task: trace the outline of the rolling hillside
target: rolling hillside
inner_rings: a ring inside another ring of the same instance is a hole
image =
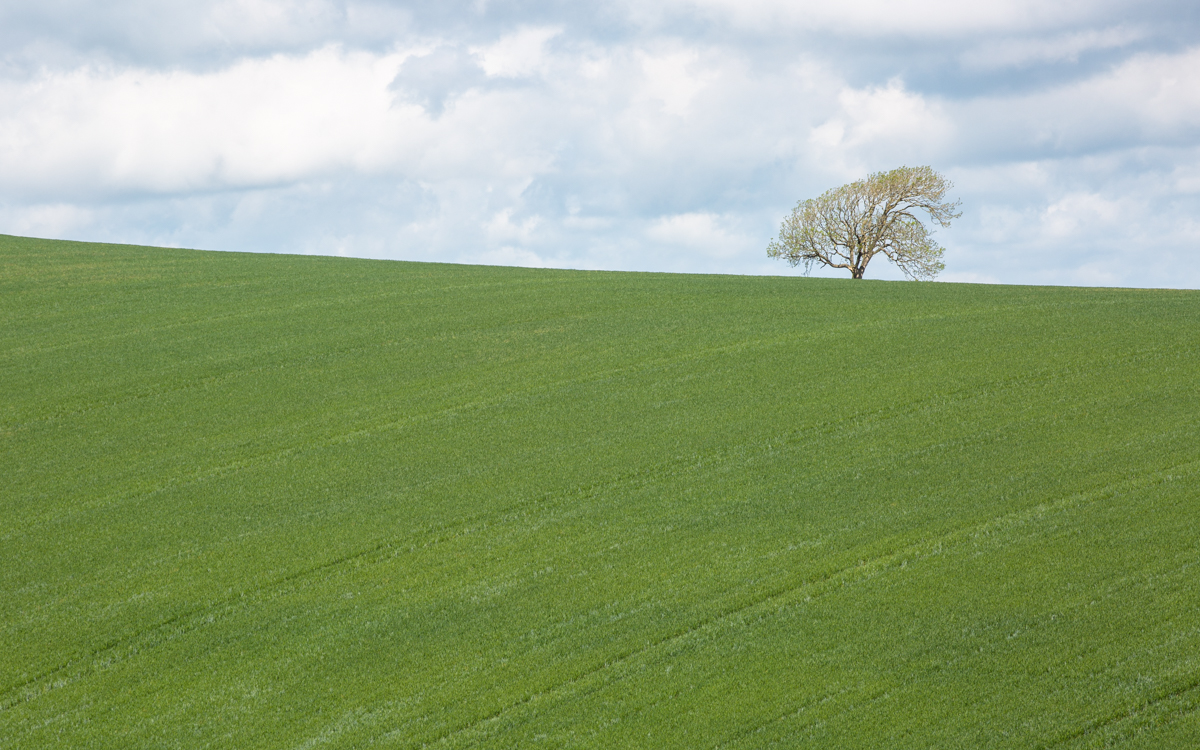
[[[682,747],[1200,747],[1200,292],[997,286],[516,269],[98,245],[0,237],[0,747]]]

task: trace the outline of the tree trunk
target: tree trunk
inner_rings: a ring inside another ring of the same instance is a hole
[[[860,267],[856,268],[852,268],[852,278],[857,279],[862,279],[865,269]]]

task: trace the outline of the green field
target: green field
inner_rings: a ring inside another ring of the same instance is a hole
[[[653,747],[718,748],[1200,747],[1200,292],[536,270],[98,245],[0,237],[0,747]]]

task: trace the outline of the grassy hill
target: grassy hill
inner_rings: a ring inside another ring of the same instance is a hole
[[[1197,747],[1200,739],[1200,292],[995,286],[514,269],[96,245],[0,237],[0,747],[771,747]]]

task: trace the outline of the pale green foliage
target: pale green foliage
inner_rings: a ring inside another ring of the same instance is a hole
[[[955,212],[960,202],[943,202],[952,185],[946,178],[927,166],[874,173],[864,179],[827,191],[818,198],[801,201],[782,223],[778,239],[768,245],[768,257],[785,259],[793,266],[804,264],[807,273],[814,263],[849,270],[854,278],[862,278],[868,263],[877,254],[886,255],[909,279],[931,279],[944,269],[943,249],[934,242],[929,231],[917,216],[917,212],[926,211],[933,222],[947,228],[962,212]]]

